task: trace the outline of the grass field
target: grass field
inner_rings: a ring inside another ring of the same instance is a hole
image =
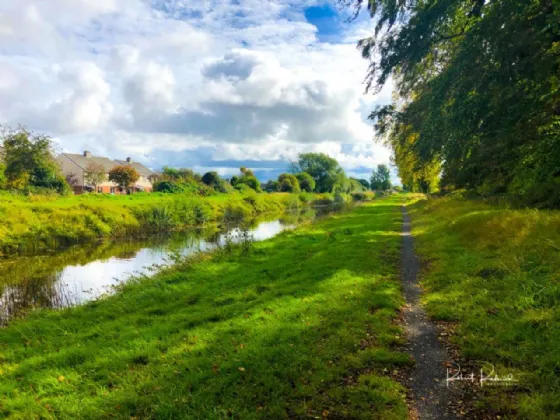
[[[132,236],[140,232],[155,231],[167,231],[188,228],[221,219],[225,216],[250,218],[265,213],[278,213],[316,200],[325,199],[324,195],[277,193],[273,194],[235,193],[203,197],[190,194],[150,194],[142,193],[125,196],[116,196],[92,194],[66,197],[55,197],[35,196],[29,197],[0,194],[0,256],[44,249],[53,249],[101,238]]]
[[[427,292],[424,298],[429,313],[434,319],[452,322],[456,324],[456,333],[452,335],[452,342],[458,346],[462,354],[477,365],[492,364],[501,377],[510,373],[519,380],[518,385],[512,388],[484,387],[482,407],[501,412],[508,418],[539,419],[560,418],[560,253],[560,212],[527,210],[514,211],[465,200],[451,199],[437,199],[418,202],[411,209],[417,251],[424,261],[423,284]]]
[[[398,276],[401,220],[399,196],[365,204],[353,210],[277,236],[273,239],[197,257],[149,279],[137,279],[109,298],[63,311],[38,311],[0,330],[0,416],[10,418],[151,418],[236,419],[306,417],[403,419],[408,415],[402,387],[386,374],[410,363],[407,356],[392,349],[403,340],[401,329],[393,322],[402,301]]]

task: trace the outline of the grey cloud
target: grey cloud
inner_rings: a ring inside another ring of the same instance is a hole
[[[258,60],[255,57],[238,53],[230,53],[225,55],[222,59],[214,62],[203,67],[202,72],[203,76],[209,79],[218,79],[222,77],[230,79],[247,79],[251,74],[254,68],[258,64]]]

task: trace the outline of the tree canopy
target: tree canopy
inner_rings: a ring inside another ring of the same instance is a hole
[[[299,155],[298,163],[297,166],[298,172],[306,172],[315,180],[315,192],[332,192],[337,185],[340,186],[346,177],[343,169],[335,159],[323,153],[305,153]]]
[[[296,193],[301,191],[300,185],[298,179],[292,174],[284,173],[279,176],[278,181],[278,187],[280,191],[285,192],[294,192]]]
[[[301,190],[308,192],[312,192],[315,190],[316,184],[314,179],[311,175],[306,172],[300,172],[295,175],[298,181],[301,188]]]
[[[507,194],[528,203],[551,207],[560,206],[560,79],[560,3],[554,0],[409,0],[368,0],[367,7],[376,24],[374,34],[358,43],[363,56],[371,61],[366,87],[377,92],[391,77],[395,87],[395,101],[390,105],[376,108],[371,115],[379,135],[384,137],[394,151],[396,164],[405,186],[423,190],[434,189],[434,180],[440,175],[443,188],[466,188],[485,194]],[[357,0],[353,4],[358,8],[365,2]]]
[[[5,151],[3,157],[4,175],[0,177],[5,179],[4,183],[7,188],[22,190],[28,190],[32,188],[54,190],[61,194],[69,191],[69,187],[54,157],[52,142],[49,136],[33,133],[22,127],[15,129],[4,127],[2,134],[2,143]]]
[[[109,173],[109,181],[113,182],[123,189],[127,189],[138,180],[140,176],[137,171],[133,167],[127,166],[115,166]]]
[[[386,191],[391,188],[390,175],[390,171],[387,165],[381,164],[378,165],[376,170],[373,171],[370,182],[370,186],[372,190]]]

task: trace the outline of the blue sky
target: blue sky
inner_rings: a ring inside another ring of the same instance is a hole
[[[61,151],[79,152],[85,149],[114,158],[130,156],[156,169],[165,165],[191,167],[198,171],[217,170],[226,177],[236,173],[240,166],[252,167],[262,180],[275,177],[303,152],[324,152],[336,158],[351,176],[367,177],[378,163],[389,163],[390,153],[384,146],[374,142],[371,124],[365,118],[374,105],[390,101],[391,85],[376,96],[363,94],[367,64],[356,50],[356,41],[371,33],[371,24],[365,14],[353,23],[347,23],[348,12],[339,10],[328,1],[267,0],[62,0],[9,2],[0,0],[0,122],[12,125],[21,123],[52,136]]]

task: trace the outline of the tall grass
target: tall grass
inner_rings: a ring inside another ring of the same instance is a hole
[[[188,194],[147,194],[141,193],[128,196],[88,195],[59,198],[38,196],[27,197],[2,194],[0,198],[0,256],[5,255],[49,248],[63,247],[75,243],[102,238],[127,236],[156,231],[182,229],[203,225],[208,222],[220,220],[225,216],[252,217],[265,213],[280,212],[286,209],[303,205],[296,195],[278,193],[278,194],[235,193],[204,197]]]
[[[438,199],[419,202],[412,207],[414,232],[418,251],[425,263],[423,281],[426,290],[425,301],[429,314],[436,319],[457,323],[457,330],[452,340],[458,345],[463,355],[472,361],[492,363],[500,372],[511,373],[521,379],[517,388],[484,390],[486,407],[512,418],[541,419],[557,418],[560,414],[560,281],[560,211],[514,210],[461,199]]]

